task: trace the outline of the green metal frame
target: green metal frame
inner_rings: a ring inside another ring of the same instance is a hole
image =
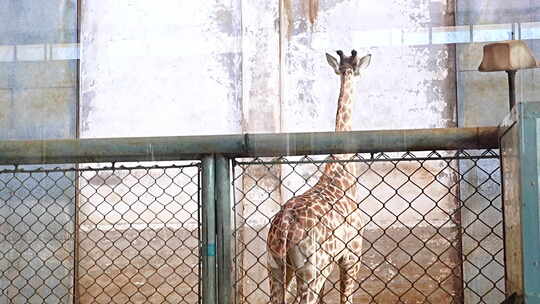
[[[141,138],[68,139],[62,140],[16,141],[0,141],[0,165],[29,164],[84,163],[142,161],[188,160],[200,159],[211,154],[220,154],[231,157],[244,157],[344,153],[369,152],[385,152],[468,149],[489,149],[498,148],[498,127],[482,127],[480,128],[448,128],[401,130],[336,132],[226,135],[216,136],[153,137]]]
[[[216,271],[216,234],[215,181],[215,159],[213,154],[202,158],[202,212],[202,242],[201,246],[202,270],[201,276],[202,280],[202,304],[211,304],[216,303],[216,287],[217,282]]]
[[[201,246],[202,264],[202,304],[225,303],[230,303],[231,298],[232,274],[231,239],[231,209],[230,188],[231,184],[230,175],[230,159],[220,155],[209,155],[202,158],[202,242]]]
[[[218,295],[219,303],[227,304],[231,302],[232,276],[233,271],[232,262],[232,243],[231,238],[232,234],[231,217],[231,210],[232,206],[231,199],[231,174],[230,159],[220,155],[216,157],[216,214],[217,235],[218,239],[217,244],[217,265],[218,273],[217,277],[219,285],[218,288]]]
[[[540,303],[540,195],[539,190],[540,168],[540,103],[519,103],[502,125],[501,143],[503,170],[503,174],[506,180],[503,186],[505,213],[505,220],[511,225],[507,228],[506,239],[507,244],[506,257],[516,262],[507,264],[507,292],[516,294],[523,297],[526,303]],[[519,179],[519,183],[514,182]]]

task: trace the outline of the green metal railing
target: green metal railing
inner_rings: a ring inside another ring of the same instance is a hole
[[[200,261],[202,265],[201,280],[201,301],[206,304],[221,303],[231,303],[234,287],[234,269],[232,251],[233,243],[232,236],[234,229],[231,220],[232,195],[231,160],[244,157],[291,156],[350,153],[365,153],[411,151],[480,149],[498,149],[498,128],[494,127],[478,128],[371,131],[312,133],[227,135],[219,136],[92,139],[31,141],[0,141],[0,164],[15,172],[26,165],[105,163],[112,163],[111,170],[115,170],[115,163],[130,162],[200,160],[200,182],[201,200],[200,204],[201,252]]]
[[[480,127],[478,128],[453,128],[369,131],[302,133],[228,135],[136,138],[76,139],[33,141],[0,141],[0,165],[31,164],[84,163],[143,161],[194,160],[211,154],[232,157],[245,157],[330,154],[366,152],[423,151],[429,150],[486,149],[498,148],[498,127]]]

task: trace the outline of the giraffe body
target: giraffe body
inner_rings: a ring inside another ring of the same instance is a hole
[[[287,292],[294,294],[289,288],[293,277],[296,277],[297,286],[296,297],[301,304],[318,302],[322,300],[321,291],[336,262],[340,271],[340,304],[353,303],[354,283],[361,264],[363,225],[358,204],[356,200],[356,167],[354,163],[332,162],[326,164],[323,174],[317,183],[304,193],[292,198],[283,205],[281,210],[272,219],[267,241],[268,257],[268,266],[270,274],[271,304],[285,304]],[[351,113],[353,90],[353,78],[359,74],[359,70],[369,65],[370,55],[358,59],[354,50],[351,57],[344,57],[342,52],[338,51],[341,61],[339,65],[333,57],[327,54],[327,60],[341,78],[341,86],[336,119],[336,131],[350,131],[352,126]],[[336,161],[350,159],[350,154],[331,157]]]

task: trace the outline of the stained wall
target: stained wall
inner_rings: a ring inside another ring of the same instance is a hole
[[[78,77],[77,30],[77,0],[30,1],[24,0],[16,1],[0,0],[0,140],[74,138],[77,133],[77,81]],[[45,178],[44,174],[31,178],[24,174],[0,174],[0,286],[0,303],[71,303],[73,298],[74,214],[74,198],[73,175],[58,173]],[[50,189],[48,195],[44,194],[44,189]]]

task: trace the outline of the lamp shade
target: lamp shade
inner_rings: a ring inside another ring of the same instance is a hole
[[[478,69],[482,72],[504,71],[534,68],[539,66],[539,65],[528,46],[522,40],[512,40],[510,41],[504,41],[485,45],[483,49],[483,59]]]

